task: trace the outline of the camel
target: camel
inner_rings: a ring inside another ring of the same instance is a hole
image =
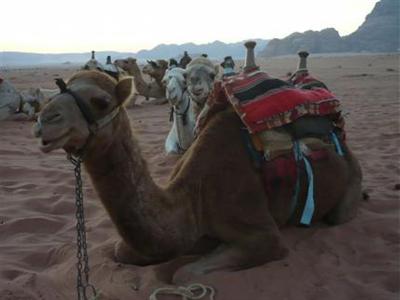
[[[106,64],[101,64],[95,57],[95,51],[91,51],[91,59],[87,62],[85,64],[81,69],[84,70],[96,70],[104,72],[118,80],[123,77],[128,76],[129,76],[129,74],[121,68],[115,64],[113,64],[111,60],[111,56],[107,56],[106,60]]]
[[[12,115],[19,110],[22,104],[22,97],[13,85],[8,81],[0,78],[0,121],[7,119]]]
[[[184,54],[182,58],[180,59],[179,63],[179,67],[184,68],[182,69],[186,69],[187,66],[192,60],[193,59],[189,56],[187,51],[184,51]]]
[[[218,66],[214,66],[207,58],[202,57],[194,60],[188,65],[186,70],[175,66],[169,69],[166,73],[163,79],[163,83],[166,87],[166,97],[172,106],[171,116],[173,121],[172,127],[167,137],[165,144],[166,153],[172,153],[181,154],[188,149],[195,137],[195,132],[194,130],[198,116],[205,110],[205,103],[211,91],[213,82],[218,70]]]
[[[0,120],[10,119],[15,120],[35,119],[36,115],[50,98],[54,95],[58,93],[58,90],[45,89],[39,88],[31,88],[18,92],[9,81],[0,80]]]
[[[29,88],[28,90],[21,91],[22,105],[20,111],[26,114],[31,118],[34,118],[38,112],[40,112],[44,105],[48,102],[50,98],[58,93],[57,89],[30,88]]]
[[[134,86],[134,90],[133,95],[134,93],[133,105],[137,99],[137,95],[143,95],[148,101],[150,97],[151,98],[161,99],[160,104],[165,103],[165,88],[160,87],[156,82],[147,83],[143,78],[140,70],[138,66],[135,58],[131,58],[124,59],[118,59],[114,61],[114,64],[126,71],[129,75],[133,77]]]
[[[194,138],[194,128],[196,120],[196,114],[195,116],[194,106],[186,89],[185,76],[185,70],[179,67],[175,67],[166,71],[163,81],[166,87],[166,97],[171,105],[171,119],[173,123],[165,142],[165,149],[167,153],[181,154],[187,150],[192,143]]]
[[[186,80],[187,88],[189,95],[191,99],[194,103],[194,109],[196,117],[199,115],[205,104],[209,95],[212,91],[213,85],[215,78],[218,73],[219,69],[219,65],[215,65],[207,58],[203,57],[199,57],[192,60],[186,67]]]
[[[153,180],[131,127],[127,112],[123,105],[131,92],[132,80],[124,78],[118,82],[106,74],[96,71],[79,71],[67,83],[67,89],[73,91],[74,97],[66,91],[55,96],[43,109],[34,128],[34,135],[41,140],[40,149],[44,154],[61,148],[71,155],[80,156],[101,201],[122,238],[115,246],[115,259],[122,263],[144,266],[168,261],[186,254],[201,255],[195,260],[182,266],[174,273],[173,282],[178,283],[188,282],[198,275],[220,270],[238,270],[252,267],[285,257],[289,253],[282,240],[279,226],[298,224],[306,198],[307,180],[304,170],[300,170],[300,186],[298,203],[291,215],[292,192],[275,185],[272,193],[267,196],[259,174],[248,154],[241,131],[243,124],[235,112],[229,108],[214,115],[200,133],[198,137],[177,163],[165,187],[158,186]],[[315,198],[315,210],[312,223],[325,220],[338,225],[354,217],[361,197],[361,172],[357,161],[347,145],[343,143],[344,155],[340,155],[331,147],[325,148],[326,158],[313,162]],[[89,124],[75,101],[82,102],[95,120]]]
[[[168,68],[168,62],[164,60],[159,60],[155,61],[151,60],[148,60],[146,65],[143,67],[142,71],[143,73],[148,75],[156,81],[158,85],[162,88],[165,88],[162,82],[163,79],[166,71]]]
[[[98,70],[102,71],[104,70],[104,66],[98,61],[96,60],[95,55],[95,51],[92,50],[91,53],[91,58],[90,60],[86,62],[82,68],[84,70]]]

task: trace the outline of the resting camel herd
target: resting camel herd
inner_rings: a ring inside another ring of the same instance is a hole
[[[80,70],[68,80],[65,91],[53,96],[40,113],[34,128],[34,135],[40,139],[40,148],[45,154],[60,148],[73,155],[83,155],[83,162],[101,201],[117,229],[121,239],[115,246],[115,260],[124,263],[138,265],[158,264],[187,254],[197,254],[198,258],[177,270],[174,276],[174,282],[184,282],[197,275],[219,270],[240,270],[282,258],[289,253],[283,242],[279,228],[285,225],[298,225],[307,199],[307,174],[303,168],[299,175],[298,205],[292,211],[293,188],[287,189],[277,184],[267,193],[243,139],[243,122],[231,106],[207,115],[207,121],[198,129],[198,119],[208,108],[206,104],[218,79],[218,68],[206,56],[192,59],[185,69],[174,65],[167,67],[165,61],[150,61],[143,71],[156,78],[150,84],[144,81],[135,59],[131,58],[115,61],[115,65],[132,77],[122,76],[114,77],[100,70]],[[346,222],[355,216],[361,197],[361,172],[358,162],[345,142],[342,140],[342,155],[336,149],[321,142],[316,143],[325,153],[324,158],[313,162],[315,208],[312,223],[324,221],[334,225]],[[162,188],[153,181],[130,123],[124,103],[131,101],[132,93],[152,97],[166,97],[172,107],[171,117],[173,124],[166,140],[166,152],[183,154],[170,175],[168,183]],[[86,106],[96,123],[103,124],[96,130],[88,128],[94,128],[79,110],[81,105]],[[235,66],[232,58],[228,57],[223,65],[222,76],[232,73]],[[243,68],[244,72],[253,68],[251,52]],[[304,57],[299,73],[305,69]]]

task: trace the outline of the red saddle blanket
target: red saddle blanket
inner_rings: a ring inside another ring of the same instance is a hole
[[[340,111],[340,103],[334,94],[325,88],[315,87],[311,89],[303,89],[295,87],[294,85],[279,79],[270,77],[266,72],[256,71],[251,73],[243,73],[228,78],[222,82],[222,86],[225,96],[233,105],[235,109],[250,132],[253,133],[282,126],[288,124],[305,115],[309,115],[322,116],[336,113]]]

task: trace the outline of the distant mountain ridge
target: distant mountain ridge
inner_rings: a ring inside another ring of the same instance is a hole
[[[0,66],[28,66],[43,65],[62,64],[66,63],[73,64],[83,64],[89,60],[91,56],[91,52],[77,53],[47,54],[35,53],[19,52],[0,52]],[[106,62],[106,58],[109,54],[114,59],[123,58],[136,55],[133,53],[123,52],[109,51],[100,51],[96,53],[96,59],[104,64]]]
[[[400,50],[399,39],[399,0],[382,0],[376,3],[371,13],[367,15],[365,20],[361,26],[354,32],[348,36],[340,37],[339,33],[333,28],[328,28],[321,31],[307,31],[303,33],[294,33],[282,39],[274,39],[269,42],[267,47],[260,51],[259,55],[265,57],[294,54],[301,50],[306,50],[312,53],[359,52],[395,52]]]
[[[211,59],[221,60],[225,56],[229,55],[236,59],[244,58],[245,54],[245,49],[243,46],[244,41],[233,43],[226,43],[219,41],[215,41],[207,44],[201,44],[187,43],[179,45],[175,44],[165,45],[167,44],[161,44],[150,50],[142,50],[136,53],[132,52],[100,51],[96,53],[96,58],[100,63],[105,63],[108,55],[112,56],[112,60],[121,58],[134,57],[141,61],[148,59],[160,59],[179,58],[185,50],[192,56],[198,56],[205,52]],[[9,66],[30,66],[41,65],[62,64],[66,63],[75,64],[83,64],[89,60],[91,55],[91,52],[77,53],[47,54],[17,52],[0,52],[0,67]],[[267,44],[269,40],[255,39],[258,44],[258,49],[263,49]]]
[[[234,43],[226,43],[219,41],[214,41],[214,42],[205,44],[201,44],[187,43],[179,45],[173,44],[165,45],[167,44],[161,44],[150,50],[142,50],[137,53],[136,56],[139,59],[143,59],[158,58],[162,59],[177,58],[181,56],[184,51],[188,51],[189,55],[199,55],[203,53],[207,54],[209,58],[214,59],[220,60],[227,56],[231,56],[235,59],[243,59],[245,56],[245,49],[243,45],[245,41],[242,41]],[[259,49],[263,49],[268,44],[268,40],[260,39],[254,39],[257,43]]]

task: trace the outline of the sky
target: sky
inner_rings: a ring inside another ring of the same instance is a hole
[[[111,0],[107,1],[79,0],[3,0],[0,15],[0,26],[2,32],[0,36],[0,51],[13,51],[47,53],[80,52],[112,50],[126,52],[136,52],[142,49],[150,49],[159,44],[180,44],[188,42],[199,44],[212,42],[218,40],[225,42],[235,42],[255,38],[271,39],[284,37],[294,32],[303,32],[307,30],[319,30],[333,26],[342,36],[350,34],[358,28],[378,0],[247,0],[243,1],[227,0]]]

